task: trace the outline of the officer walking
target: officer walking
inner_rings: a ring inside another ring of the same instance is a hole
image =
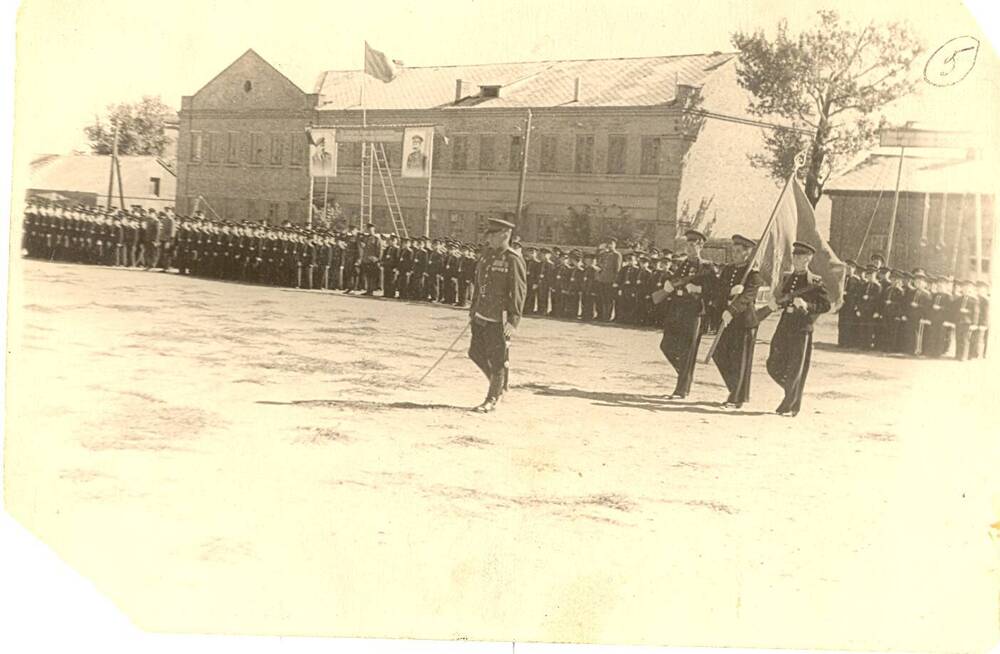
[[[507,385],[508,345],[520,322],[527,289],[526,267],[522,257],[510,248],[510,238],[515,225],[502,219],[490,218],[485,235],[488,246],[477,262],[474,293],[470,309],[471,337],[468,355],[490,381],[486,398],[475,410],[484,413],[493,412]]]

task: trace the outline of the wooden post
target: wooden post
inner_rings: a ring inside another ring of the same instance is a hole
[[[323,215],[323,219],[326,224],[329,221],[328,208],[328,194],[329,176],[324,176],[324,192]]]
[[[890,260],[896,219],[899,201],[901,175],[904,159],[905,147],[900,147],[900,154],[893,206],[891,214],[887,240],[885,257],[886,261],[886,266],[891,266]]]
[[[532,111],[528,109],[525,124],[524,136],[522,146],[522,159],[518,190],[516,209],[516,224],[520,229],[523,212],[524,197],[528,164],[529,149],[532,118]]]
[[[432,136],[428,154],[428,158],[427,162],[428,168],[428,179],[426,193],[426,202],[424,226],[424,237],[429,239],[430,235],[431,209],[431,196],[433,169],[434,140]]]
[[[126,210],[123,192],[123,180],[120,165],[120,160],[117,154],[117,149],[113,157],[116,170],[118,185],[120,203],[122,210]]]
[[[980,277],[982,273],[983,242],[982,235],[983,230],[982,217],[982,196],[978,192],[974,194],[975,220],[975,265],[976,281],[980,281]]]
[[[307,226],[311,228],[313,220],[313,209],[314,201],[313,203],[314,187],[314,176],[310,173],[310,177],[308,206],[307,221]]]
[[[959,259],[963,235],[966,212],[966,201],[967,195],[963,195],[959,207],[959,219],[952,256],[952,266],[953,274],[957,279],[961,276],[959,268]]]
[[[111,207],[112,197],[114,184],[115,168],[115,162],[117,149],[118,135],[117,126],[113,125],[113,143],[112,154],[110,162],[109,177],[106,205],[109,210]]]

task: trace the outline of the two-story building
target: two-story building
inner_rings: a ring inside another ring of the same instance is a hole
[[[177,210],[190,211],[199,196],[220,216],[228,219],[305,222],[309,216],[310,186],[315,207],[336,203],[354,225],[359,215],[361,144],[339,142],[337,176],[309,181],[307,127],[313,126],[435,125],[429,234],[475,241],[490,215],[515,215],[527,110],[533,112],[522,219],[517,229],[524,240],[587,245],[610,233],[639,235],[661,246],[671,247],[688,217],[704,206],[704,220],[715,219],[715,234],[726,239],[733,230],[760,231],[778,191],[765,172],[750,167],[746,154],[760,148],[760,128],[702,115],[704,109],[720,116],[745,117],[746,97],[736,82],[734,54],[725,53],[637,58],[404,68],[387,84],[358,71],[326,71],[319,76],[313,93],[305,93],[251,49],[196,93],[181,99]],[[426,178],[395,178],[394,183],[409,233],[424,233],[428,198]],[[392,229],[380,191],[376,191],[372,219],[382,231]],[[403,149],[402,141],[386,144],[390,167],[398,168]]]

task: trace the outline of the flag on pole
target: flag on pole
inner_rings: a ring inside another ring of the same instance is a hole
[[[832,311],[836,311],[841,304],[844,290],[846,267],[832,250],[826,240],[819,233],[813,208],[800,184],[793,178],[788,192],[784,194],[776,211],[775,218],[758,251],[757,261],[760,265],[760,272],[766,283],[773,289],[777,288],[785,272],[791,269],[792,242],[800,241],[811,245],[817,250],[810,265],[812,272],[822,277],[833,306]]]
[[[370,47],[366,40],[365,44],[364,67],[364,72],[384,82],[391,82],[397,75],[397,68],[393,61],[388,58],[384,53]]]

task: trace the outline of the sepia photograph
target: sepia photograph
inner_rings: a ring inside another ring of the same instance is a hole
[[[990,323],[1000,165],[1000,14],[987,1],[675,0],[384,0],[378,4],[85,0],[21,0],[10,22],[9,182],[3,464],[4,553],[1,649],[16,652],[108,643],[89,629],[106,620],[133,635],[122,651],[204,646],[208,652],[288,636],[347,651],[576,651],[588,645],[657,652],[690,649],[978,653],[1000,646],[1000,389]],[[57,570],[79,593],[47,581]]]

